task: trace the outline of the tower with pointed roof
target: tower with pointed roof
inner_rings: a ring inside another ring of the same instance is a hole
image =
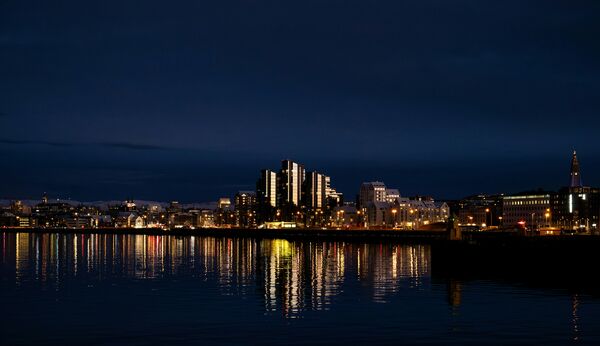
[[[570,187],[581,187],[582,185],[580,171],[579,163],[577,157],[576,151],[574,149],[571,163],[570,178],[571,178]]]

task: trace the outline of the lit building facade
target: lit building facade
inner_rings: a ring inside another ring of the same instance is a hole
[[[470,226],[485,227],[490,225],[490,214],[491,210],[489,207],[480,205],[467,205],[458,210],[458,219],[459,225],[464,226]]]
[[[385,199],[388,203],[392,203],[396,201],[397,199],[401,197],[399,190],[395,189],[386,189],[385,195]]]
[[[274,208],[277,207],[277,173],[267,169],[262,170],[256,188],[256,195],[258,203],[267,205]]]
[[[581,175],[579,162],[575,150],[571,159],[570,180],[570,185],[559,190],[556,200],[553,206],[553,210],[556,226],[567,231],[582,232],[591,232],[596,233],[598,229],[600,213],[600,189],[591,187],[583,186]]]
[[[407,229],[419,229],[430,225],[447,221],[449,214],[449,206],[444,202],[436,202],[431,198],[418,197],[414,198],[398,197],[391,205],[390,215],[392,219],[388,222],[396,228]]]
[[[535,193],[526,193],[503,197],[503,217],[502,222],[504,226],[526,226],[532,229],[537,229],[552,226],[553,215],[552,210],[552,205],[556,195],[550,192],[537,192]]]
[[[450,206],[450,212],[458,216],[458,221],[461,226],[468,226],[487,227],[500,227],[502,224],[503,214],[502,210],[503,204],[503,195],[499,194],[493,195],[479,194],[466,197],[460,200],[449,202]]]
[[[388,202],[386,199],[386,185],[382,182],[366,182],[361,185],[359,196],[359,203],[362,208],[366,207],[369,203],[378,202]]]
[[[359,196],[360,209],[356,213],[364,213],[364,219],[361,219],[366,227],[385,228],[420,229],[426,226],[433,224],[447,221],[449,214],[449,206],[445,203],[436,203],[432,198],[426,197],[419,197],[411,198],[401,197],[399,190],[395,189],[388,189],[383,182],[366,182],[361,185]]]
[[[256,203],[256,195],[254,191],[239,191],[235,197],[235,205],[236,227],[242,227],[247,228],[256,226],[256,213],[255,209]]]
[[[301,205],[302,189],[305,177],[305,170],[303,165],[290,160],[283,160],[279,176],[279,205],[283,206],[285,205],[298,207]]]
[[[306,176],[304,193],[305,195],[305,206],[309,209],[314,210],[318,210],[326,208],[328,187],[327,185],[329,178],[324,175],[317,172],[309,172]]]

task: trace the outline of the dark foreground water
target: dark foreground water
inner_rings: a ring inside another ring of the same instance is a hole
[[[0,345],[34,344],[85,345],[240,344],[499,344],[600,344],[600,301],[596,296],[548,287],[531,288],[518,282],[481,280],[458,280],[446,275],[432,275],[431,249],[428,245],[328,242],[291,242],[279,240],[129,235],[76,235],[12,233],[0,233],[0,298]]]

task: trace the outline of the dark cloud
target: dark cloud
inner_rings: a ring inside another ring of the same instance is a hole
[[[85,147],[96,146],[119,149],[136,150],[173,150],[173,148],[142,144],[122,142],[118,142],[110,143],[112,142],[96,143],[72,142],[49,141],[35,140],[22,140],[4,139],[0,139],[0,143],[4,144],[21,145],[42,145],[56,147]]]
[[[72,147],[76,145],[75,143],[65,142],[46,141],[38,140],[20,140],[4,139],[0,139],[0,143],[4,144],[19,145],[45,145],[55,147]]]
[[[113,143],[101,143],[99,144],[106,147],[122,149],[143,150],[173,150],[173,148],[163,147],[164,146],[149,145],[132,143],[120,142],[117,142]]]

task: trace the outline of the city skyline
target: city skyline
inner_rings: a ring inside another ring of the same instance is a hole
[[[173,199],[169,203],[153,201],[137,201],[131,198],[124,201],[100,201],[84,203],[75,201],[52,199],[45,193],[40,201],[13,200],[1,203],[0,227],[83,228],[160,229],[164,230],[212,228],[261,229],[305,228],[310,229],[371,229],[439,231],[451,229],[529,231],[545,235],[559,235],[565,233],[582,233],[597,234],[600,221],[600,188],[583,184],[578,154],[574,149],[570,162],[569,183],[552,190],[530,189],[515,193],[469,195],[456,200],[441,200],[422,194],[408,195],[382,181],[364,181],[355,198],[346,196],[335,189],[332,178],[314,170],[307,170],[304,164],[287,159],[282,160],[280,170],[261,169],[254,190],[238,190],[234,197],[221,195],[218,201],[209,203],[182,203]]]

